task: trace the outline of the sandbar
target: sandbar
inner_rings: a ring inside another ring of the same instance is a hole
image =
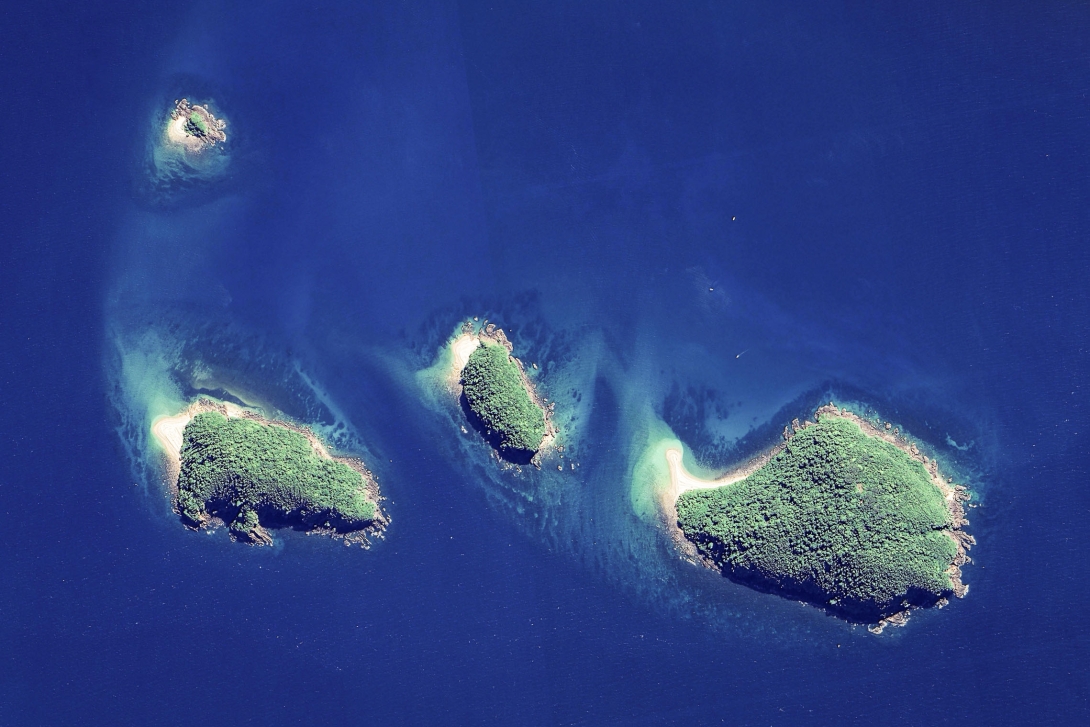
[[[715,479],[707,480],[695,476],[688,472],[683,463],[683,451],[678,447],[670,447],[665,453],[670,475],[670,485],[659,492],[661,511],[674,533],[675,542],[688,542],[677,526],[676,502],[679,496],[686,491],[700,489],[712,489],[730,485],[741,481],[761,468],[784,448],[782,443],[732,468]],[[692,548],[684,548],[688,553]]]

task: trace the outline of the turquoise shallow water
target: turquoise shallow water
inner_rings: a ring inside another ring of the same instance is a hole
[[[998,724],[1074,721],[1087,714],[1085,640],[1075,628],[1085,596],[1085,449],[1086,251],[1082,43],[1089,20],[1079,8],[997,8],[988,14],[936,6],[819,13],[792,7],[444,3],[411,7],[281,3],[251,10],[210,4],[79,9],[12,19],[25,75],[4,77],[5,97],[25,111],[0,118],[6,152],[3,338],[2,552],[0,721],[14,724],[229,723],[801,724],[887,721]],[[672,433],[712,472],[774,443],[785,423],[833,397],[900,424],[975,492],[969,597],[876,637],[806,606],[749,590],[684,561],[646,509],[640,457]],[[369,551],[294,533],[261,550],[181,528],[159,486],[146,425],[187,397],[226,388],[314,424],[337,446],[363,454],[381,482],[393,522]],[[450,404],[419,383],[460,321],[475,315],[502,325],[561,416],[567,469],[501,471]],[[210,102],[229,122],[224,173],[148,192],[148,148],[157,115],[182,92]],[[90,144],[56,121],[22,134],[25,119],[67,119],[76,104],[97,124],[117,123],[117,144]]]

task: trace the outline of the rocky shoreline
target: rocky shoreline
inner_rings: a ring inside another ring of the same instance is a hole
[[[834,416],[846,419],[858,425],[864,433],[893,445],[915,460],[923,464],[932,482],[942,492],[950,517],[950,526],[941,531],[956,544],[957,554],[946,572],[951,581],[953,594],[959,599],[968,594],[969,586],[963,582],[961,567],[973,562],[966,552],[976,543],[975,538],[964,530],[970,524],[965,515],[965,505],[971,498],[971,494],[964,485],[954,484],[951,477],[945,477],[940,473],[937,460],[922,453],[915,444],[890,422],[883,422],[880,426],[830,402],[817,410],[814,417]],[[881,620],[868,629],[878,635],[887,626],[903,626],[908,622],[911,607]],[[800,425],[796,419],[784,431],[785,441],[814,422],[807,421]],[[948,604],[948,600],[944,598],[935,604],[938,609]]]

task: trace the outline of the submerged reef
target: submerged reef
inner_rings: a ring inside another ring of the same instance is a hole
[[[690,385],[683,388],[675,381],[673,386],[662,402],[661,409],[661,418],[675,434],[688,444],[691,454],[700,462],[708,466],[727,465],[731,460],[732,447],[727,436],[709,426],[710,422],[722,423],[730,418],[733,403],[725,400],[722,393],[710,387]]]
[[[705,562],[737,582],[769,592],[815,604],[848,621],[870,624],[876,632],[887,624],[903,624],[911,609],[945,604],[950,596],[964,597],[967,590],[960,577],[960,566],[970,561],[965,552],[975,540],[961,529],[966,525],[962,503],[970,498],[964,487],[951,485],[939,475],[937,463],[921,454],[914,445],[830,404],[817,410],[816,421],[794,425],[783,433],[786,441],[743,470],[738,477],[711,482],[697,480],[683,471],[677,451],[670,460],[676,498],[677,526]]]
[[[516,464],[539,463],[538,455],[554,432],[547,410],[534,389],[519,361],[511,355],[513,348],[503,331],[490,323],[482,330],[474,333],[471,323],[452,346],[466,358],[460,371],[461,401],[470,423],[482,433],[501,458]]]
[[[180,448],[173,468],[177,470],[176,503],[178,513],[189,526],[200,529],[218,520],[226,524],[234,537],[240,541],[267,545],[273,541],[265,528],[291,527],[298,530],[321,530],[365,545],[367,532],[379,532],[387,522],[378,504],[378,487],[372,475],[359,460],[333,457],[310,430],[284,421],[268,419],[250,411],[204,399],[177,416],[157,421],[152,431],[171,457],[171,445],[178,442],[177,430],[181,427]]]

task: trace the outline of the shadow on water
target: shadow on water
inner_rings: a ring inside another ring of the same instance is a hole
[[[473,429],[478,432],[504,461],[521,466],[529,465],[537,451],[506,447],[502,446],[502,437],[500,433],[490,429],[472,409],[463,391],[459,398],[459,405]]]
[[[777,596],[787,600],[804,603],[824,613],[853,625],[870,626],[894,614],[904,611],[906,606],[914,609],[934,607],[942,597],[917,587],[912,587],[894,603],[886,604],[882,607],[863,601],[847,601],[843,598],[836,606],[830,603],[828,594],[812,582],[805,582],[787,578],[777,580],[769,578],[757,572],[724,569],[719,572],[726,579],[760,593]],[[948,591],[946,597],[952,596]]]

